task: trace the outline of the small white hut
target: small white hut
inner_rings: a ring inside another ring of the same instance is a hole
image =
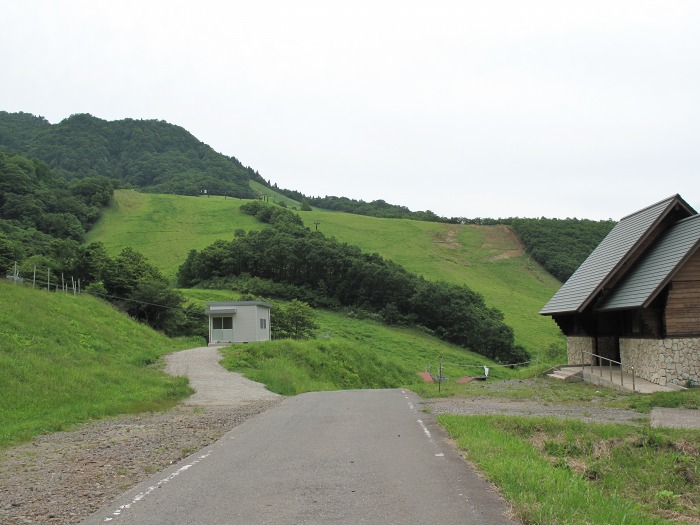
[[[267,341],[271,339],[270,332],[270,311],[273,305],[260,301],[229,301],[225,302],[212,302],[206,303],[208,308],[205,312],[209,319],[209,344],[234,343],[239,343],[261,341]]]

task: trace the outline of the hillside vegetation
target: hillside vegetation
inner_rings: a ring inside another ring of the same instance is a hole
[[[59,274],[65,268],[57,268],[72,259],[87,231],[98,218],[104,206],[111,200],[113,189],[111,181],[103,177],[91,177],[80,180],[69,181],[55,176],[43,162],[18,155],[10,155],[0,152],[0,275],[14,271],[14,263],[22,264],[26,259],[29,268],[38,263],[45,268],[57,269]]]
[[[334,212],[313,210],[299,213],[306,226],[315,231],[317,221],[320,231],[341,241],[358,246],[364,251],[378,254],[430,280],[464,284],[484,296],[488,306],[497,308],[504,313],[506,323],[514,329],[516,342],[536,354],[548,351],[553,345],[563,349],[563,338],[555,324],[537,313],[561,284],[526,255],[513,232],[505,226],[487,226],[446,224],[398,219],[384,219]],[[116,254],[126,246],[132,246],[143,254],[167,276],[174,278],[178,267],[186,258],[190,249],[200,250],[218,240],[231,241],[238,229],[246,231],[264,229],[263,225],[238,209],[245,201],[220,197],[184,197],[168,195],[154,195],[120,190],[115,192],[114,202],[87,237],[89,241],[102,241],[110,254]]]
[[[171,377],[154,366],[166,352],[196,346],[195,340],[172,340],[134,321],[107,304],[86,294],[75,296],[71,294],[53,293],[13,284],[3,280],[0,284],[0,447],[27,439],[34,435],[65,429],[77,423],[114,414],[165,409],[192,393],[185,379]]]
[[[0,152],[19,153],[28,158],[36,158],[52,169],[54,175],[64,180],[90,179],[90,185],[107,180],[115,187],[135,188],[154,193],[189,195],[222,195],[249,198],[263,196],[273,202],[307,211],[321,209],[384,218],[397,218],[456,224],[511,226],[523,240],[526,250],[553,275],[562,281],[566,280],[612,227],[613,221],[592,221],[573,219],[546,219],[441,217],[431,211],[411,211],[407,207],[388,203],[381,199],[370,202],[333,196],[318,197],[306,196],[297,191],[279,188],[250,167],[245,167],[235,158],[218,153],[182,128],[163,121],[127,119],[109,122],[86,114],[73,115],[54,125],[43,118],[26,113],[11,113],[0,111]],[[62,219],[45,222],[48,228],[62,228],[67,236],[74,236],[79,229]],[[13,203],[12,214],[22,209],[21,202]],[[84,229],[87,225],[80,215],[76,213]]]
[[[528,361],[529,353],[514,344],[512,328],[504,324],[502,312],[485,305],[483,297],[465,286],[427,280],[374,253],[366,253],[356,247],[306,228],[298,214],[282,207],[253,200],[240,208],[270,227],[261,231],[238,233],[232,241],[218,241],[200,251],[192,250],[178,272],[178,284],[185,287],[202,286],[241,289],[241,277],[248,289],[253,278],[265,281],[266,291],[273,284],[279,297],[304,300],[315,306],[354,308],[374,313],[386,323],[425,327],[441,339],[471,350],[502,363],[522,363]]]
[[[523,243],[529,254],[545,268],[551,274],[563,282],[567,280],[612,229],[616,223],[612,220],[604,221],[581,220],[575,219],[541,219],[515,219],[509,220],[509,224]]]
[[[264,182],[257,172],[243,165],[235,158],[218,153],[181,127],[158,120],[141,120],[127,119],[109,122],[86,114],[73,115],[54,125],[42,118],[25,113],[9,113],[2,111],[0,115],[0,150],[40,159],[48,165],[57,176],[68,179],[101,176],[117,181],[121,184],[155,192],[195,195],[206,189],[210,194],[256,197],[248,182],[252,179]]]
[[[515,377],[517,373],[509,368],[500,366],[489,359],[440,340],[416,328],[411,327],[389,326],[369,318],[362,318],[352,313],[317,309],[315,313],[315,339],[300,341],[285,340],[233,346],[223,350],[225,358],[222,364],[229,369],[244,372],[246,376],[266,384],[269,389],[282,394],[291,395],[309,391],[349,388],[408,387],[426,397],[435,396],[446,390],[453,393],[463,390],[464,385],[455,383],[456,379],[466,376],[484,376],[483,365],[490,368],[489,378],[504,379]],[[240,300],[243,296],[234,292],[221,290],[181,289],[180,293],[203,310],[205,302]],[[443,373],[446,383],[439,388],[437,384],[425,383],[418,373],[428,371],[437,377],[441,356],[443,360]],[[280,302],[273,301],[273,315]]]

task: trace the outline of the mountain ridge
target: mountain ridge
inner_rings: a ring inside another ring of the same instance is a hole
[[[133,187],[155,193],[173,193],[185,195],[198,195],[204,190],[212,194],[235,196],[242,198],[255,198],[259,195],[249,185],[250,179],[267,184],[252,168],[244,166],[238,159],[221,154],[181,127],[161,120],[142,120],[128,119],[108,121],[86,114],[74,114],[56,124],[50,124],[45,118],[25,113],[11,113],[0,111],[0,151],[15,152],[30,158],[38,158],[47,164],[56,175],[69,179],[102,175],[117,181],[124,187]]]

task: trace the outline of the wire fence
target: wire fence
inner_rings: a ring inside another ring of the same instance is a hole
[[[100,298],[112,303],[117,302],[125,302],[150,306],[166,309],[182,311],[187,316],[197,315],[203,318],[208,316],[203,312],[199,313],[177,306],[166,305],[134,299],[133,298],[117,296],[94,289],[88,291],[82,287],[81,279],[76,279],[72,276],[68,278],[62,273],[60,279],[54,275],[52,280],[52,273],[51,269],[46,270],[40,269],[35,266],[31,272],[21,272],[16,262],[11,273],[6,273],[6,278],[14,283],[32,287],[36,289],[44,289],[51,292],[61,292],[76,295],[87,293],[92,296]],[[27,277],[21,274],[31,273]]]
[[[499,367],[512,369],[520,366],[524,366],[532,364],[537,365],[539,362],[538,358],[522,362],[506,364],[489,363],[471,364],[448,362],[443,361],[442,354],[439,358],[439,362],[434,373],[433,365],[429,364],[425,367],[425,372],[420,375],[428,382],[437,383],[439,392],[441,389],[441,385],[451,380],[445,376],[445,366],[449,366],[452,370],[457,369],[457,374],[458,378],[453,381],[457,383],[468,382],[474,380],[487,380],[491,369]],[[484,374],[474,373],[475,370]]]
[[[80,279],[75,279],[71,276],[68,280],[62,272],[60,279],[55,276],[52,281],[52,272],[50,268],[45,271],[34,266],[30,276],[26,277],[22,276],[17,263],[15,262],[14,267],[11,273],[7,273],[6,278],[16,284],[23,284],[27,285],[31,284],[32,288],[44,288],[48,291],[62,291],[66,293],[72,293],[76,295],[82,292]]]

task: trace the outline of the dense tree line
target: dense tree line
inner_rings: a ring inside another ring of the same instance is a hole
[[[0,219],[12,222],[16,227],[34,229],[54,237],[82,241],[85,233],[99,217],[102,208],[108,204],[113,192],[112,181],[102,176],[87,177],[81,180],[67,181],[53,175],[46,164],[41,161],[28,159],[18,155],[10,155],[0,152]]]
[[[509,223],[524,245],[529,254],[550,273],[562,282],[567,280],[602,240],[612,229],[616,225],[614,221],[600,221],[569,219],[541,219],[510,219]]]
[[[192,250],[179,270],[179,286],[190,287],[212,279],[225,279],[231,276],[247,276],[281,283],[305,294],[304,299],[316,305],[354,307],[378,313],[385,322],[423,325],[441,338],[501,362],[517,362],[527,359],[526,350],[515,346],[512,329],[504,324],[502,312],[486,306],[482,296],[466,287],[428,281],[375,254],[364,253],[358,248],[304,227],[297,215],[283,208],[253,202],[243,207],[244,211],[260,218],[272,226],[261,231],[241,232],[231,241],[219,241],[200,251]]]
[[[109,301],[135,319],[171,336],[184,335],[199,335],[204,337],[208,331],[206,321],[200,308],[192,305],[184,306],[184,297],[172,288],[168,280],[138,252],[129,247],[125,248],[114,258],[109,257],[102,243],[92,243],[79,249],[73,272],[89,284],[85,287],[85,291]]]
[[[256,195],[249,185],[250,179],[266,183],[251,167],[245,167],[235,158],[218,153],[182,128],[163,121],[126,119],[110,122],[85,114],[72,115],[54,126],[42,118],[28,114],[0,112],[0,151],[14,152],[44,161],[56,175],[67,179],[103,176],[116,181],[122,186],[140,188],[150,192],[196,195],[205,190],[210,194],[252,198]]]
[[[295,190],[280,189],[274,184],[275,191],[287,197],[300,202],[302,206],[313,206],[324,209],[329,210],[381,218],[399,218],[435,222],[458,223],[460,218],[448,218],[439,216],[430,210],[422,211],[412,211],[404,206],[391,204],[381,199],[369,202],[343,197],[331,196],[319,197],[307,196]]]

